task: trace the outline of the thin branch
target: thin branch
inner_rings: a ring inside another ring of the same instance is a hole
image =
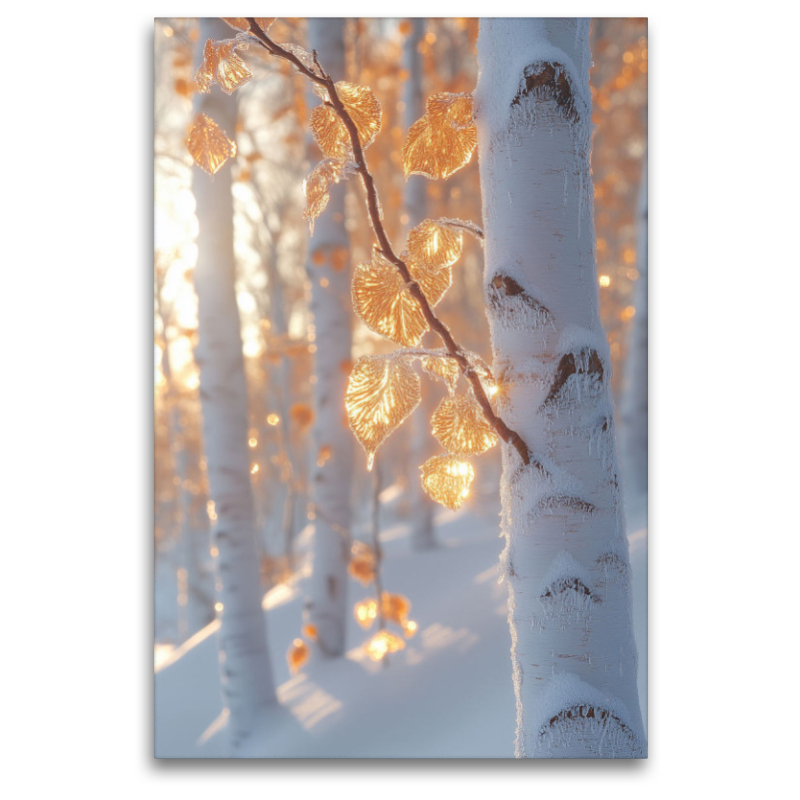
[[[473,393],[487,420],[503,441],[515,448],[526,465],[530,464],[533,457],[531,451],[519,434],[510,428],[494,411],[481,382],[460,345],[456,343],[448,327],[436,316],[417,282],[413,280],[407,265],[394,251],[382,222],[377,191],[373,177],[368,168],[356,126],[339,96],[332,78],[325,72],[314,54],[314,64],[319,74],[309,69],[294,55],[270,39],[253,18],[247,18],[251,32],[270,53],[295,65],[302,74],[327,89],[331,105],[348,131],[358,172],[361,176],[365,190],[370,221],[383,256],[398,269],[410,293],[418,302],[430,329],[437,333],[451,356],[457,361],[462,372],[471,385]]]

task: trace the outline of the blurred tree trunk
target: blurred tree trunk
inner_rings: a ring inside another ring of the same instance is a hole
[[[352,438],[345,415],[344,399],[351,360],[350,260],[349,240],[345,224],[345,189],[341,184],[332,188],[326,212],[317,221],[310,241],[307,268],[311,289],[311,311],[313,316],[314,376],[314,419],[311,450],[312,468],[311,492],[314,512],[313,565],[306,607],[310,623],[317,628],[317,647],[325,656],[334,657],[344,654],[347,611],[347,571],[350,543],[351,508]],[[345,79],[344,19],[309,19],[309,44],[334,80]]]
[[[435,409],[433,383],[429,381],[423,392],[423,400],[411,419],[412,430],[409,492],[411,499],[411,540],[414,548],[423,550],[435,547],[434,520],[435,504],[422,488],[419,467],[436,452],[428,422]],[[425,114],[425,96],[423,90],[423,67],[422,58],[418,48],[424,37],[426,20],[422,18],[408,19],[411,29],[404,43],[403,66],[408,76],[405,84],[404,101],[405,105],[403,119],[406,131]],[[407,231],[424,220],[428,214],[427,191],[427,178],[419,175],[410,175],[405,184],[404,202],[407,216]]]
[[[626,374],[625,387],[621,407],[623,442],[625,446],[624,481],[627,503],[634,511],[636,521],[646,525],[648,478],[648,196],[647,157],[645,154],[637,218],[637,265],[638,275],[634,289],[634,302],[635,314],[629,336],[627,357],[625,366]]]
[[[608,343],[599,319],[590,164],[591,139],[588,24],[587,19],[481,19],[478,49],[480,72],[476,101],[486,251],[485,286],[496,374],[499,380],[498,410],[534,451],[530,465],[523,464],[514,448],[503,448],[502,515],[506,548],[502,557],[508,589],[514,687],[517,701],[517,757],[643,757],[647,751],[636,685],[637,657],[632,630],[630,570],[618,478]]]
[[[214,529],[218,598],[221,603],[219,641],[222,690],[229,714],[228,728],[234,752],[276,700],[267,646],[260,580],[248,443],[248,408],[239,314],[236,298],[231,165],[227,163],[213,177],[194,167],[193,183],[199,227],[195,288],[198,300],[199,342],[195,356],[200,370],[200,390],[210,493],[217,517]],[[209,95],[197,94],[195,110],[212,117],[229,136],[233,136],[236,124],[236,102],[215,86]],[[198,44],[198,64],[206,38],[228,39],[232,31],[220,20],[202,19]]]

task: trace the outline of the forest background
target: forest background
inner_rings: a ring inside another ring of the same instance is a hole
[[[393,767],[326,764],[232,770],[214,764],[154,769],[149,754],[151,661],[143,656],[151,629],[148,609],[151,507],[152,351],[149,345],[151,134],[144,122],[151,116],[152,19],[165,9],[137,11],[142,17],[79,15],[60,21],[60,37],[87,45],[72,52],[74,74],[93,77],[85,99],[70,91],[49,91],[45,100],[31,88],[54,86],[54,58],[31,54],[30,39],[12,40],[10,61],[28,65],[27,81],[10,85],[9,107],[24,110],[25,124],[3,129],[5,152],[26,154],[7,163],[7,181],[16,202],[10,251],[7,296],[21,298],[2,317],[4,342],[26,341],[8,349],[9,403],[4,430],[5,459],[14,465],[13,503],[6,502],[7,562],[28,568],[7,571],[6,596],[10,598],[6,637],[26,665],[9,660],[2,668],[24,688],[9,699],[18,741],[37,742],[36,748],[14,746],[9,779],[43,787],[72,778],[92,797],[124,773],[127,792],[145,791],[157,798],[179,790],[210,798],[230,784],[282,791],[341,778],[356,791],[392,775],[384,794],[397,797],[423,784],[552,788],[593,785],[600,798],[682,788],[689,773],[698,787],[775,786],[787,772],[790,714],[777,715],[786,692],[780,681],[751,680],[752,661],[735,657],[745,631],[748,651],[766,653],[784,640],[782,616],[763,612],[751,594],[797,554],[788,501],[796,475],[792,463],[797,444],[791,396],[770,396],[771,411],[753,432],[754,411],[764,406],[765,376],[782,374],[798,284],[786,247],[796,209],[797,162],[780,119],[748,111],[755,97],[762,109],[782,108],[784,83],[765,81],[763,69],[731,71],[752,43],[763,42],[768,66],[793,81],[796,71],[789,59],[797,27],[794,11],[777,27],[772,13],[746,18],[676,2],[668,10],[644,3],[634,11],[650,16],[652,340],[651,443],[651,746],[655,754],[639,769],[504,769],[497,765],[454,765],[403,772]],[[748,758],[733,771],[716,769],[732,754],[743,752],[742,736],[757,714],[768,720],[771,734],[747,745]],[[770,589],[773,606],[794,608],[791,582]],[[577,3],[561,13],[614,14],[633,10]],[[727,591],[726,580],[752,574],[751,591]],[[49,165],[47,186],[29,161],[34,155]],[[700,713],[708,725],[686,727],[686,709]],[[767,546],[754,548],[747,543],[755,530],[768,534]],[[195,3],[169,13],[213,13]],[[356,6],[336,12],[368,16],[371,9]],[[114,68],[97,71],[98,58],[112,62]],[[316,15],[320,8],[299,8],[294,13]],[[55,598],[67,613],[53,614]],[[34,633],[48,619],[45,636]]]

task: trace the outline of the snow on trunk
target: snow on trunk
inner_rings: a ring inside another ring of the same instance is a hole
[[[311,286],[312,340],[314,347],[314,422],[312,438],[312,498],[314,518],[313,564],[306,607],[310,621],[317,629],[319,651],[326,656],[337,657],[344,653],[347,610],[347,566],[349,557],[351,513],[350,501],[353,460],[352,437],[345,414],[344,399],[351,361],[350,262],[349,240],[345,225],[345,186],[340,184],[331,189],[329,204],[315,225],[309,248],[307,270]],[[345,78],[344,19],[309,19],[309,48],[315,50],[326,71],[337,81]]]
[[[218,636],[222,689],[228,713],[230,739],[234,752],[276,700],[270,661],[268,655],[256,539],[254,505],[249,471],[247,390],[244,369],[239,313],[236,300],[231,165],[226,163],[213,177],[193,167],[193,188],[199,225],[195,288],[198,300],[199,343],[195,357],[199,367],[205,450],[210,490],[216,516],[213,539],[216,550],[217,589],[221,623]],[[209,95],[197,94],[195,110],[212,117],[229,136],[235,135],[236,101],[214,86]],[[203,19],[200,26],[198,61],[206,38],[228,39],[231,30],[220,20]]]
[[[648,200],[647,162],[645,155],[637,219],[637,265],[638,275],[634,289],[634,302],[635,314],[629,336],[625,386],[621,406],[621,429],[624,447],[624,484],[628,505],[636,510],[635,517],[646,525],[646,516],[648,481],[648,271]]]
[[[632,630],[630,570],[617,468],[608,343],[599,319],[590,164],[589,22],[576,19],[483,19],[478,44],[480,76],[475,96],[486,247],[485,288],[496,375],[502,383],[497,406],[505,421],[522,436],[534,453],[529,466],[523,464],[514,448],[503,449],[502,524],[506,545],[502,559],[508,588],[514,688],[517,702],[516,757],[644,757],[646,745],[636,685],[637,657]]]
[[[411,539],[413,548],[423,550],[435,547],[434,520],[435,504],[423,489],[418,468],[436,452],[429,421],[435,409],[433,383],[429,382],[423,390],[423,401],[412,417],[411,459],[409,487],[411,500]],[[426,19],[422,18],[408,19],[411,29],[404,43],[403,66],[408,75],[404,89],[404,126],[406,131],[425,114],[425,96],[423,92],[423,64],[418,45],[424,40]],[[427,218],[427,178],[413,174],[407,178],[404,194],[404,203],[407,215],[406,232]]]

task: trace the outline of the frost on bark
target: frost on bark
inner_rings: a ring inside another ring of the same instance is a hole
[[[199,225],[195,288],[198,300],[199,342],[195,358],[199,367],[204,436],[210,493],[217,518],[212,539],[216,548],[217,596],[220,604],[219,655],[224,700],[229,713],[228,726],[231,744],[235,751],[276,699],[267,646],[256,539],[254,505],[249,471],[247,394],[238,308],[236,302],[231,165],[226,163],[213,177],[194,167],[193,188]],[[198,94],[195,111],[205,113],[232,137],[235,129],[236,108],[234,99],[213,86],[210,95]],[[230,31],[220,20],[202,19],[199,41],[200,53],[207,38],[228,39]]]
[[[599,319],[590,164],[589,20],[565,19],[482,19],[478,47],[480,73],[476,102],[486,255],[485,288],[492,339],[495,375],[499,378],[498,411],[534,450],[530,466],[524,466],[516,450],[503,447],[502,524],[506,545],[502,559],[508,588],[513,677],[517,706],[517,757],[643,757],[647,750],[636,686],[637,656],[632,631],[630,572],[618,476],[608,343]]]
[[[411,539],[413,548],[423,550],[435,547],[434,524],[435,504],[422,487],[418,468],[437,452],[430,430],[429,421],[435,409],[433,383],[429,381],[423,392],[422,403],[412,417],[410,494],[411,498]],[[403,65],[408,75],[405,85],[404,98],[404,127],[406,131],[425,114],[425,96],[423,92],[423,65],[419,47],[424,38],[426,20],[422,18],[408,19],[411,29],[404,43]],[[405,183],[404,202],[407,216],[406,233],[427,217],[427,178],[420,175],[410,175]],[[425,337],[431,340],[432,334],[428,333]]]
[[[347,616],[347,567],[349,555],[351,514],[350,501],[353,457],[352,438],[345,415],[344,398],[351,365],[350,258],[348,235],[345,226],[345,189],[342,183],[331,187],[328,207],[316,222],[310,242],[307,270],[311,286],[311,308],[314,337],[314,404],[315,418],[312,437],[312,499],[314,510],[313,564],[307,606],[309,622],[317,628],[317,650],[331,658],[344,654]],[[335,80],[345,79],[344,19],[309,19],[309,44]]]
[[[638,275],[634,290],[634,302],[635,314],[630,332],[624,389],[621,407],[621,425],[624,447],[624,482],[628,503],[646,516],[648,481],[648,275],[648,198],[647,165],[645,156],[637,218],[637,265]]]

